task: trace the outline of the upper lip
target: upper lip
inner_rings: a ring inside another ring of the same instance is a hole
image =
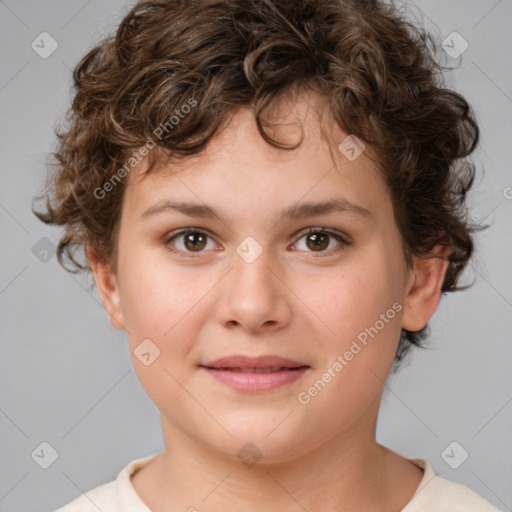
[[[267,368],[276,367],[297,368],[307,366],[309,366],[299,362],[273,355],[266,355],[255,357],[250,357],[242,355],[232,355],[215,360],[203,363],[200,366],[212,368]]]

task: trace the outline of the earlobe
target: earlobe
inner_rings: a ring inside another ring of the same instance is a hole
[[[448,257],[452,251],[451,247],[440,245],[436,245],[432,251],[434,256],[423,258],[416,258],[412,278],[412,283],[404,302],[404,312],[402,320],[402,328],[411,331],[415,332],[424,328],[438,307],[441,295],[441,290],[448,266],[449,262]]]
[[[86,252],[93,274],[95,283],[101,300],[105,310],[113,327],[119,330],[125,330],[123,317],[120,305],[120,296],[116,276],[110,265],[98,259],[93,249],[88,246]]]

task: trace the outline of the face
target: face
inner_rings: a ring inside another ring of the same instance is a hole
[[[118,265],[115,277],[96,265],[95,278],[104,303],[115,326],[126,329],[133,365],[143,387],[160,411],[165,426],[233,458],[244,444],[251,441],[269,462],[291,460],[330,440],[371,429],[403,326],[422,322],[409,302],[415,275],[406,268],[389,192],[369,154],[369,148],[352,162],[336,146],[349,135],[320,117],[303,97],[282,121],[276,138],[290,142],[297,134],[297,121],[304,126],[304,141],[292,152],[271,148],[259,135],[250,109],[239,109],[226,129],[218,134],[203,154],[164,166],[144,177],[144,165],[129,176],[122,207],[118,244]],[[203,368],[207,363],[233,355],[282,357],[306,368],[261,374]],[[299,209],[300,205],[338,201],[338,209]],[[177,210],[164,203],[185,203],[202,207]],[[306,216],[282,214],[290,208]],[[430,310],[425,306],[421,311],[425,319]],[[193,230],[190,234],[177,233],[186,228]],[[209,217],[205,205],[216,213]]]

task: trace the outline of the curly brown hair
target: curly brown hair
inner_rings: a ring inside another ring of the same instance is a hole
[[[389,187],[407,264],[412,266],[413,256],[429,258],[431,249],[439,243],[453,248],[441,292],[457,291],[457,281],[473,252],[473,232],[482,228],[469,223],[465,197],[474,180],[475,166],[465,159],[476,147],[480,132],[470,106],[461,95],[444,87],[442,71],[448,69],[440,63],[433,35],[411,23],[397,7],[377,0],[140,0],[123,19],[115,34],[106,38],[86,54],[73,71],[75,95],[66,117],[67,126],[56,133],[59,143],[53,155],[55,171],[47,180],[44,193],[47,212],[33,212],[45,223],[66,226],[57,248],[58,261],[68,272],[92,271],[87,260],[82,264],[75,258],[75,250],[91,246],[99,259],[116,269],[117,239],[127,162],[138,161],[147,151],[149,140],[156,148],[148,153],[149,171],[161,159],[182,158],[200,152],[240,106],[252,106],[260,135],[271,145],[286,150],[297,148],[272,139],[265,130],[264,114],[273,102],[295,90],[316,92],[324,99],[335,122],[346,132],[354,135],[375,149],[383,177]],[[428,326],[417,332],[403,330],[394,363],[400,361],[411,345],[421,346],[428,333]],[[169,112],[180,118],[178,123],[169,122]],[[64,256],[74,265],[66,268]],[[193,98],[194,108],[184,108]]]

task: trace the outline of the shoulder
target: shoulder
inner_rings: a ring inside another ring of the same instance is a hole
[[[116,480],[103,484],[83,494],[55,511],[56,512],[98,512],[98,510],[103,510],[111,512],[117,512],[117,490]]]
[[[415,459],[410,461],[424,470],[424,476],[415,494],[411,500],[401,512],[422,512],[425,510],[436,510],[436,512],[501,512],[496,507],[465,485],[448,480],[438,476],[433,470],[428,461],[421,459]]]
[[[132,461],[119,472],[116,479],[98,486],[82,494],[54,512],[151,512],[145,504],[138,495],[131,482],[131,476],[139,469],[143,467],[159,454],[155,453]]]
[[[461,484],[450,481],[437,476],[435,478],[435,493],[439,498],[439,505],[452,512],[500,512],[498,509],[471,489]]]

